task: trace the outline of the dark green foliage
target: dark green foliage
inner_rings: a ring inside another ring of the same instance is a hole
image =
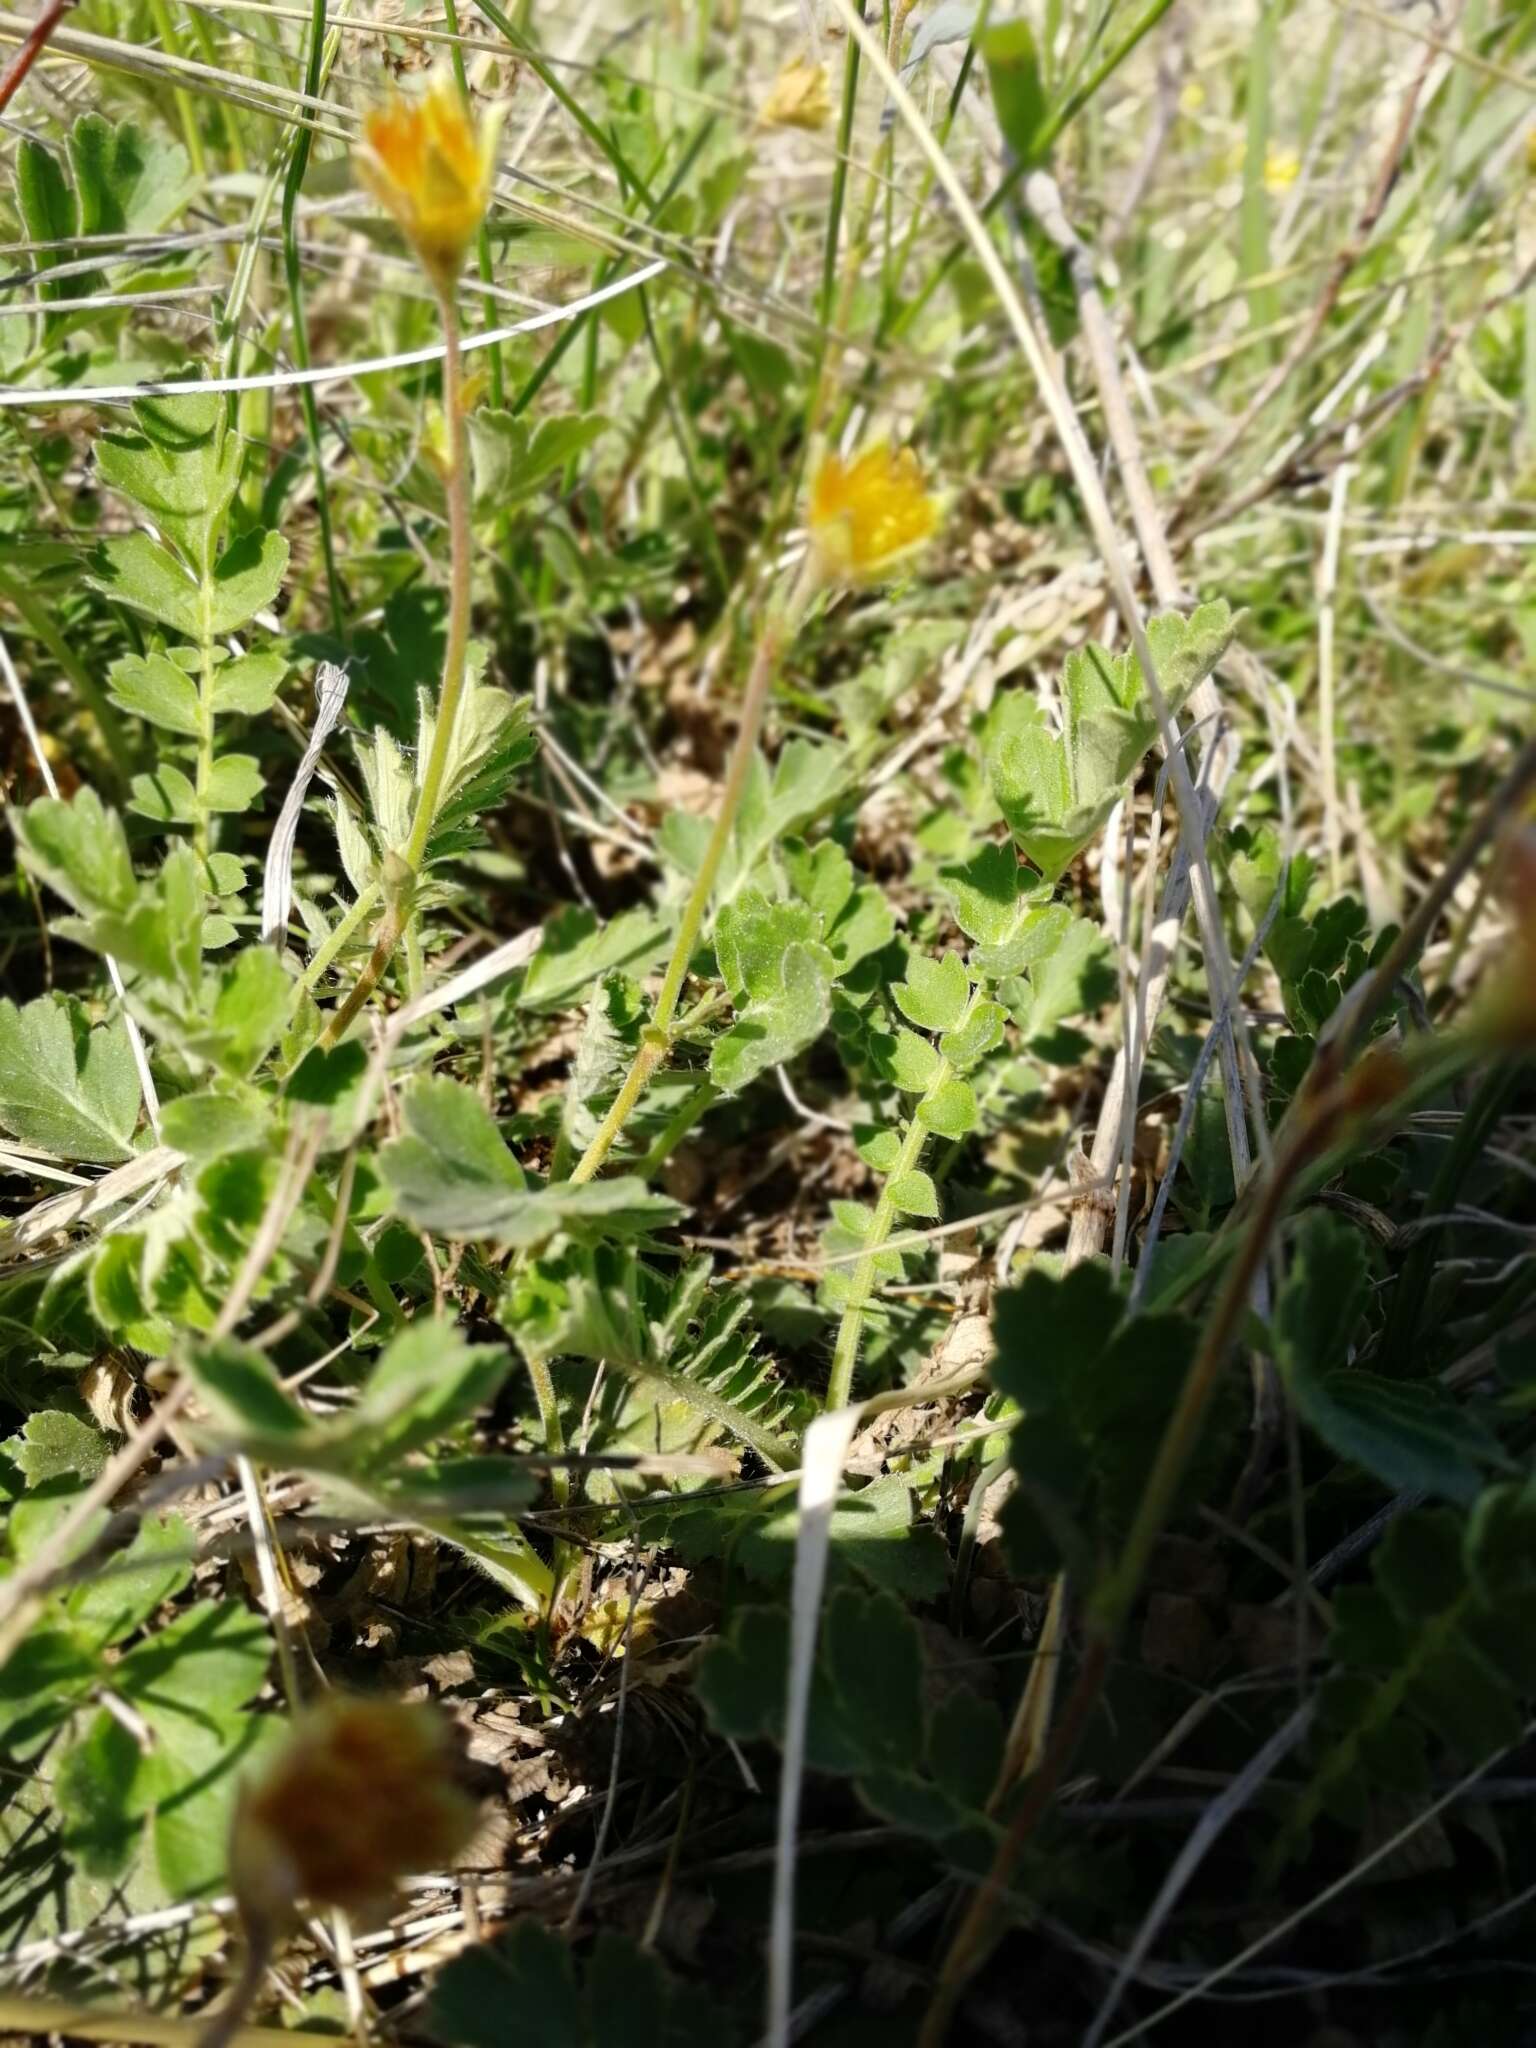
[[[1099,1265],[1082,1265],[1059,1279],[1039,1269],[998,1297],[995,1315],[997,1355],[990,1377],[1023,1411],[1012,1427],[1009,1452],[1018,1483],[1003,1513],[1011,1558],[1019,1572],[1043,1572],[1065,1565],[1088,1580],[1107,1563],[1129,1524],[1199,1339],[1196,1324],[1173,1314],[1146,1314],[1128,1319],[1109,1274]],[[1227,1454],[1226,1404],[1208,1427],[1180,1490],[1181,1503],[1204,1496],[1214,1468]]]

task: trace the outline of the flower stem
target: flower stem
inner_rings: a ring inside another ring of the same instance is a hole
[[[740,724],[713,828],[685,908],[656,1002],[633,1061],[612,1105],[569,1178],[575,1185],[591,1180],[598,1172],[657,1068],[664,1062],[672,1046],[672,1022],[743,797],[778,662],[799,623],[814,589],[814,574],[808,569],[787,601],[771,603],[759,635],[741,707]]]
[[[449,514],[451,560],[447,641],[432,739],[407,840],[397,857],[406,872],[395,887],[385,886],[390,905],[379,926],[374,950],[346,1000],[330,1019],[319,1043],[327,1048],[338,1041],[377,986],[413,916],[413,883],[419,874],[440,804],[465,684],[471,608],[472,538],[467,424],[464,416],[461,335],[454,279],[445,277],[438,285],[445,351],[443,362],[443,401],[449,444],[446,484]],[[348,914],[355,922],[362,896]]]
[[[443,401],[449,431],[449,470],[446,478],[450,528],[451,572],[447,645],[432,744],[422,778],[414,820],[402,855],[413,872],[419,871],[439,805],[465,682],[470,619],[472,548],[468,439],[463,407],[463,379],[459,317],[453,287],[444,288],[441,299],[444,340]]]

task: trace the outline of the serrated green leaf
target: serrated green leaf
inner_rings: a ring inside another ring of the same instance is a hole
[[[152,771],[134,776],[128,808],[133,813],[161,823],[194,823],[201,813],[194,783],[184,771],[169,761],[160,761]]]
[[[574,906],[556,915],[544,926],[540,946],[528,966],[518,1000],[520,1007],[541,1013],[577,1007],[595,983],[617,970],[640,976],[665,953],[669,935],[668,924],[641,908],[625,912],[602,923],[589,910]]]
[[[398,1213],[418,1226],[450,1237],[485,1239],[526,1250],[564,1233],[595,1240],[643,1237],[678,1220],[682,1207],[626,1175],[578,1185],[559,1183],[540,1189],[530,1188],[474,1091],[443,1079],[421,1079],[405,1093],[403,1109],[406,1134],[382,1148],[378,1162]]]
[[[253,1072],[283,1033],[290,1011],[294,984],[273,948],[250,945],[219,971],[207,1024],[187,1034],[189,1044],[234,1079],[243,1079]]]
[[[1474,1417],[1464,1412],[1450,1395],[1433,1385],[1398,1382],[1357,1370],[1343,1370],[1291,1382],[1302,1418],[1341,1457],[1358,1465],[1393,1488],[1411,1490],[1467,1506],[1478,1497],[1489,1471],[1508,1464],[1497,1437]]]
[[[975,1094],[969,1082],[957,1077],[947,1080],[924,1096],[917,1106],[916,1114],[919,1121],[936,1135],[951,1139],[964,1137],[977,1127],[979,1115]]]
[[[975,1066],[1002,1042],[1007,1015],[1001,1005],[991,1001],[982,1001],[975,1004],[968,1015],[956,1029],[946,1032],[940,1041],[940,1053],[957,1072],[965,1073]]]
[[[227,1337],[187,1347],[187,1368],[208,1411],[220,1429],[241,1447],[260,1447],[269,1452],[278,1445],[295,1453],[310,1435],[309,1417],[282,1388],[267,1358],[252,1348]]]
[[[41,295],[47,300],[74,293],[70,279],[54,280],[45,273],[68,260],[73,251],[68,247],[78,230],[78,211],[75,194],[58,159],[32,136],[23,136],[17,148],[15,160],[16,197],[28,238],[34,244],[37,266],[44,274],[40,283]],[[49,313],[45,324],[53,331],[63,316]]]
[[[362,1388],[348,1427],[348,1438],[358,1446],[352,1455],[365,1455],[368,1464],[388,1467],[442,1436],[489,1404],[512,1366],[512,1354],[502,1345],[469,1345],[449,1322],[422,1315],[390,1341]]]
[[[121,819],[86,785],[69,801],[40,797],[13,817],[23,855],[30,870],[80,912],[125,911],[134,901],[137,885]]]
[[[1053,733],[1036,703],[1017,693],[997,706],[987,760],[995,794],[1017,842],[1046,878],[1054,882],[1102,827],[1129,778],[1157,737],[1157,726],[1139,663],[1130,652],[1115,655],[1091,644],[1068,655],[1061,682],[1062,730]],[[1149,621],[1147,635],[1162,694],[1173,711],[1220,661],[1234,630],[1230,609],[1221,602],[1198,607],[1187,619],[1168,612]]]
[[[22,1143],[75,1161],[110,1164],[128,1159],[140,1104],[140,1087],[126,1028],[122,1021],[91,1027],[83,1006],[72,998],[44,996],[19,1009],[10,1000],[0,1000],[0,1126]]]
[[[213,636],[223,637],[244,627],[256,613],[270,606],[280,592],[290,553],[286,538],[272,531],[252,531],[231,544],[214,564],[209,624]]]
[[[726,1094],[738,1092],[766,1071],[796,1056],[820,1036],[831,1016],[832,964],[825,948],[815,943],[790,942],[773,958],[757,952],[749,964],[738,958],[737,969],[756,992],[738,1005],[736,1019],[711,1047],[710,1078]]]
[[[193,737],[201,731],[201,711],[197,688],[185,672],[163,654],[153,653],[147,656],[128,655],[114,663],[109,673],[111,699],[120,709],[144,718],[161,729]]]
[[[187,1523],[175,1514],[146,1514],[141,1520],[130,1544],[112,1558],[110,1566],[68,1592],[63,1603],[79,1640],[102,1648],[122,1641],[134,1633],[165,1604],[192,1582],[196,1541]]]
[[[61,1410],[39,1410],[29,1416],[20,1431],[0,1445],[21,1472],[28,1487],[36,1487],[57,1479],[73,1476],[87,1481],[95,1477],[107,1461],[108,1445],[100,1431],[78,1417]]]
[[[1012,936],[1019,920],[1021,901],[1028,901],[1033,892],[1034,876],[1022,868],[1011,845],[987,844],[964,864],[943,869],[942,877],[960,929],[974,941],[987,946],[1000,946]]]
[[[69,139],[69,154],[79,197],[81,233],[86,236],[152,232],[165,226],[180,212],[198,188],[184,146],[145,134],[130,120],[114,125],[99,113],[87,113],[76,122]]]
[[[933,1598],[949,1579],[949,1555],[943,1540],[918,1511],[914,1500],[915,1476],[910,1472],[898,1472],[881,1478],[855,1492],[840,1493],[829,1522],[834,1566],[855,1570],[862,1579],[889,1592],[917,1601]],[[799,1526],[798,1506],[791,1498],[752,1518],[735,1551],[743,1570],[767,1583],[786,1580],[792,1571]]]
[[[259,765],[253,757],[237,753],[221,755],[212,765],[205,794],[207,808],[210,812],[243,814],[257,807],[264,785]]]
[[[164,1142],[199,1162],[230,1152],[254,1148],[263,1142],[270,1124],[267,1102],[252,1091],[235,1096],[200,1090],[162,1104],[161,1132]]]
[[[268,651],[245,655],[224,663],[214,673],[212,705],[216,715],[238,714],[258,716],[270,708],[287,672],[288,662],[282,655]]]
[[[886,1175],[894,1169],[901,1152],[901,1139],[895,1130],[874,1130],[867,1126],[855,1126],[855,1142],[860,1158],[875,1171]]]
[[[1064,1021],[1091,1013],[1113,994],[1114,982],[1109,943],[1099,928],[1088,918],[1072,918],[1059,932],[1050,948],[1032,965],[1027,983],[1028,999],[1015,1006],[1015,1019],[1028,1040],[1037,1045]]]
[[[964,1014],[971,995],[971,980],[959,955],[949,951],[936,960],[916,953],[908,958],[906,981],[894,985],[891,992],[898,1006],[911,1023],[933,1034],[953,1030]]]
[[[870,1764],[915,1769],[924,1748],[922,1692],[923,1662],[917,1625],[889,1592],[867,1595],[846,1587],[829,1602],[824,1624],[824,1648],[827,1672],[851,1728],[857,1731]]]
[[[241,465],[241,445],[216,400],[191,397],[141,402],[135,409],[138,433],[105,435],[95,443],[97,466],[106,482],[145,511],[161,534],[186,558],[195,579],[210,562],[238,487]],[[127,601],[155,610],[128,592]],[[195,619],[186,636],[197,639]]]
[[[722,978],[739,1009],[754,1001],[773,1001],[782,990],[782,959],[790,946],[812,946],[820,941],[823,919],[810,904],[792,901],[771,901],[757,888],[745,888],[734,901],[723,907],[716,922],[715,948]]]
[[[200,626],[199,587],[193,576],[171,552],[145,532],[107,537],[98,546],[95,572],[86,579],[107,596],[143,612],[189,639],[198,638]]]
[[[509,510],[533,495],[542,483],[580,456],[606,432],[610,423],[601,415],[559,415],[547,418],[531,428],[525,419],[494,409],[478,408],[469,415],[469,430],[476,511],[487,513]]]
[[[931,1042],[904,1028],[898,1027],[891,1044],[891,1049],[882,1062],[883,1070],[890,1081],[903,1092],[921,1094],[932,1086],[940,1070],[940,1055]]]
[[[937,1192],[931,1177],[925,1172],[913,1168],[887,1184],[886,1195],[900,1213],[927,1219],[937,1218],[940,1214]]]

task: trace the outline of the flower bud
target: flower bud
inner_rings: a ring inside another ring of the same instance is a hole
[[[468,1841],[478,1823],[478,1804],[467,1786],[464,1758],[452,1722],[428,1705],[333,1695],[297,1715],[282,1749],[241,1792],[231,1832],[231,1883],[249,1929],[270,1929],[288,1922],[300,1901],[367,1919],[387,1905],[394,1884],[407,1873],[448,1868]]]

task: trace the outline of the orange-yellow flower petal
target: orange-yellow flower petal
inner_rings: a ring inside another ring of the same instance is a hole
[[[808,512],[810,542],[819,571],[826,580],[867,583],[879,581],[895,572],[932,537],[939,524],[939,500],[928,488],[915,455],[908,449],[894,451],[883,441],[870,445],[847,464],[836,454],[826,455],[812,479]]]
[[[284,1746],[240,1798],[233,1826],[230,1860],[233,1887],[248,1921],[280,1925],[301,1901],[369,1916],[386,1903],[396,1880],[414,1870],[446,1868],[466,1845],[479,1820],[478,1804],[464,1784],[462,1755],[452,1722],[430,1705],[335,1695],[297,1716]]]
[[[761,108],[759,118],[763,125],[815,130],[825,126],[831,115],[827,67],[802,55],[794,58],[780,71]]]
[[[455,276],[485,216],[491,196],[501,109],[493,106],[477,125],[451,71],[438,69],[419,98],[407,100],[397,95],[367,115],[356,165],[365,184],[392,213],[426,267],[440,282]]]

